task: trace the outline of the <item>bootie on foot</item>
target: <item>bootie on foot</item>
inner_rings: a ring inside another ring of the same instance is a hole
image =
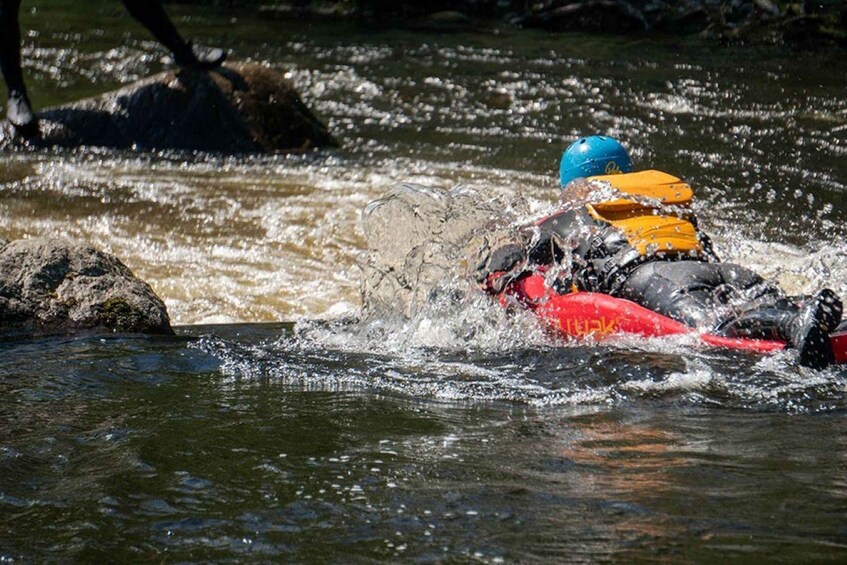
[[[209,48],[197,46],[188,41],[184,48],[174,53],[175,60],[177,64],[183,67],[204,70],[212,69],[220,66],[227,57],[227,52],[219,48]]]
[[[9,95],[7,110],[7,118],[19,134],[26,138],[36,137],[39,131],[38,122],[32,110],[26,95],[22,93],[12,91]]]
[[[799,364],[816,369],[821,369],[834,362],[834,358],[829,336],[830,332],[838,325],[841,320],[843,307],[841,301],[831,289],[822,289],[803,303],[794,320],[791,336],[792,345],[799,351]]]

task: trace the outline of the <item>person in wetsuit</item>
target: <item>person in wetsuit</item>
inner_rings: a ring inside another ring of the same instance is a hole
[[[574,141],[563,154],[560,170],[560,179],[566,204],[562,210],[535,223],[523,232],[518,241],[483,246],[475,260],[476,278],[488,292],[499,293],[512,281],[534,271],[562,267],[553,288],[559,292],[586,291],[603,293],[629,300],[692,327],[725,336],[782,340],[798,350],[800,364],[818,369],[834,362],[829,336],[841,320],[842,303],[831,289],[823,289],[809,297],[789,297],[774,283],[737,264],[721,262],[687,206],[668,210],[650,209],[650,204],[629,199],[632,194],[602,193],[605,188],[612,188],[609,180],[657,179],[672,187],[666,193],[686,204],[691,195],[690,187],[670,175],[656,171],[633,172],[630,158],[620,143],[608,137],[594,136]]]
[[[18,16],[21,0],[0,0],[0,66],[8,91],[7,118],[19,133],[26,137],[38,135],[38,123],[27,94],[23,78],[20,54],[21,42]],[[182,38],[168,17],[158,0],[122,0],[129,13],[152,33],[156,39],[171,51],[177,64],[183,67],[209,69],[219,66],[226,57],[226,52],[219,48],[209,49],[197,47]]]

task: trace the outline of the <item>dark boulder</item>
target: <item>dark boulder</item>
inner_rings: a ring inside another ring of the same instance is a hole
[[[165,72],[139,81],[116,91],[43,111],[39,114],[41,135],[28,143],[37,147],[99,146],[122,149],[153,150],[194,150],[225,153],[256,153],[286,151],[302,151],[316,147],[338,145],[327,129],[304,104],[295,90],[280,72],[257,64],[240,63],[228,65],[208,72],[186,69]],[[0,147],[23,143],[21,139],[14,136],[7,121],[0,129]]]
[[[473,21],[464,13],[457,11],[440,11],[425,16],[410,23],[408,27],[415,30],[437,32],[462,32],[474,30]]]
[[[88,246],[76,244],[61,239],[36,238],[9,242],[0,240],[0,337],[11,338],[80,333],[120,333],[173,334],[165,306],[148,284],[136,278],[128,268],[115,257]]]
[[[643,14],[627,2],[620,0],[587,0],[572,3],[533,13],[518,22],[525,27],[534,27],[552,31],[576,31],[606,33],[632,33],[645,31],[648,26]]]
[[[681,2],[671,6],[662,6],[646,14],[653,29],[658,32],[680,35],[700,33],[707,29],[712,23],[714,14],[705,8],[701,3],[689,2]]]

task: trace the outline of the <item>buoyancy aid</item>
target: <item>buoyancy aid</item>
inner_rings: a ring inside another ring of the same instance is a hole
[[[691,218],[690,205],[693,198],[693,190],[678,178],[660,171],[648,170],[633,173],[590,177],[589,181],[606,182],[619,191],[632,196],[586,205],[588,211],[595,220],[605,222],[622,231],[630,245],[642,255],[648,255],[659,252],[668,253],[702,253],[704,249]],[[668,211],[676,212],[669,215]]]
[[[580,290],[597,291],[614,294],[619,290],[634,267],[650,260],[687,260],[707,261],[715,259],[707,236],[697,229],[696,220],[690,209],[694,193],[688,185],[672,175],[655,170],[590,177],[587,181],[607,183],[618,192],[619,197],[604,201],[587,203],[584,207],[558,213],[536,222],[542,233],[541,242],[530,251],[530,258],[543,263],[545,254],[550,260],[551,238],[555,236],[566,241],[579,234],[573,250],[572,284]],[[553,251],[552,259],[559,262],[564,258],[564,253]]]

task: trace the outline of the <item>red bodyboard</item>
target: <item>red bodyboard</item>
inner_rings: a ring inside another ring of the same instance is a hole
[[[614,335],[629,334],[645,337],[659,337],[688,334],[695,336],[707,345],[760,352],[772,352],[786,348],[784,341],[725,337],[707,333],[700,333],[693,328],[627,300],[613,297],[605,294],[588,292],[578,292],[559,294],[548,288],[542,275],[534,274],[514,282],[500,295],[500,300],[504,305],[515,301],[532,310],[554,331],[568,338],[582,338],[590,336],[596,340]],[[832,334],[836,362],[847,362],[847,330],[841,334]]]
[[[840,326],[834,333],[833,332],[830,336],[834,355],[835,363],[847,363],[847,328]]]

